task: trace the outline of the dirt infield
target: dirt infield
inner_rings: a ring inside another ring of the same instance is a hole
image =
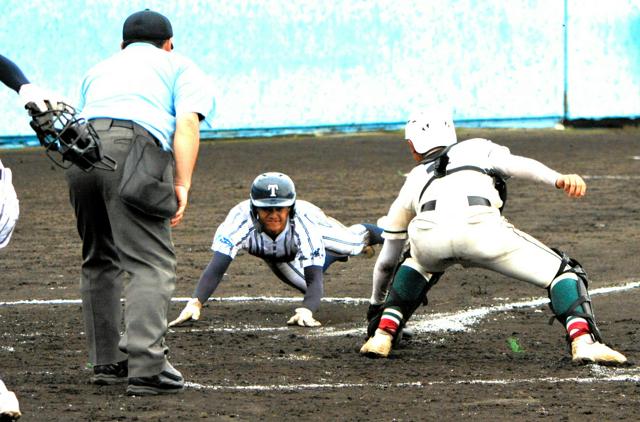
[[[78,291],[80,245],[62,171],[51,164],[40,151],[0,151],[2,162],[13,169],[15,186],[21,201],[21,218],[10,246],[0,252],[1,301],[0,375],[20,399],[24,421],[203,420],[411,421],[426,420],[510,420],[611,421],[640,419],[640,369],[634,364],[621,368],[571,365],[560,324],[548,325],[550,310],[538,300],[546,298],[546,291],[481,270],[451,269],[430,294],[430,305],[419,309],[414,323],[416,335],[398,348],[388,360],[372,360],[359,356],[367,304],[362,299],[369,297],[374,260],[357,257],[329,268],[324,295],[337,300],[324,302],[316,316],[324,325],[316,329],[285,327],[297,303],[254,298],[301,298],[298,294],[277,280],[259,260],[247,255],[239,256],[215,295],[216,299],[245,296],[254,300],[217,300],[209,303],[200,322],[171,330],[167,336],[172,361],[190,383],[184,393],[170,397],[126,397],[123,386],[90,386]],[[511,180],[505,215],[521,229],[577,258],[589,273],[596,314],[605,339],[635,362],[640,356],[638,250],[640,243],[640,129],[618,130],[459,130],[459,138],[486,137],[510,147],[513,153],[539,158],[557,170],[587,175],[588,195],[581,200],[569,200],[560,192],[531,182]],[[296,181],[299,197],[313,202],[344,223],[373,222],[385,213],[413,163],[399,133],[203,142],[186,220],[173,232],[179,263],[176,297],[189,297],[202,269],[209,262],[212,234],[231,206],[247,197],[249,184],[260,171],[285,171]],[[176,316],[185,302],[173,302],[170,316]],[[34,299],[45,301],[36,305],[16,302]]]

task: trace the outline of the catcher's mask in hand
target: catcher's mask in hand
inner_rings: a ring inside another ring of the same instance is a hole
[[[43,111],[33,102],[28,103],[25,107],[32,119],[30,125],[35,132],[41,144],[46,150],[48,157],[61,168],[68,168],[74,164],[84,171],[89,172],[95,168],[112,171],[116,169],[117,165],[116,161],[103,153],[99,137],[91,124],[83,119],[76,118],[76,110],[66,103],[59,102],[53,105],[45,99],[47,110]]]

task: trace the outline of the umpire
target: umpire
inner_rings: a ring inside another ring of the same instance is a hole
[[[127,395],[153,395],[179,392],[184,388],[184,378],[167,360],[168,349],[164,341],[167,324],[167,313],[176,278],[176,257],[170,230],[183,219],[199,145],[199,123],[213,110],[214,100],[205,75],[193,62],[173,51],[173,33],[170,21],[159,13],[147,9],[130,15],[124,22],[121,51],[91,68],[83,79],[79,106],[83,117],[92,123],[102,142],[104,153],[115,159],[118,165],[114,172],[98,170],[86,173],[74,165],[66,171],[71,203],[77,218],[77,227],[82,241],[81,296],[90,363],[94,366],[91,382],[102,385],[128,381]],[[125,299],[124,315],[125,331],[121,337],[122,308],[120,301],[123,291]]]

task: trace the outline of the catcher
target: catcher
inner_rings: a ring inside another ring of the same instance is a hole
[[[566,329],[573,361],[581,363],[593,362],[619,364],[626,363],[626,357],[604,344],[597,326],[587,288],[587,274],[578,262],[561,251],[549,248],[534,238],[518,230],[500,215],[506,198],[505,179],[511,177],[530,179],[564,190],[569,197],[580,198],[587,192],[584,180],[577,174],[560,174],[535,160],[511,154],[509,150],[488,140],[478,138],[457,142],[453,121],[449,114],[436,111],[411,117],[405,127],[405,137],[412,155],[418,164],[410,173],[396,200],[392,204],[384,221],[384,244],[375,265],[373,297],[379,297],[393,279],[376,331],[361,348],[360,353],[372,357],[387,357],[392,349],[394,336],[415,310],[437,278],[437,274],[454,264],[488,269],[547,289],[552,311]],[[410,256],[394,271],[407,237],[410,243]]]
[[[250,254],[263,259],[278,278],[305,294],[302,304],[288,321],[289,325],[313,327],[322,325],[312,316],[320,304],[323,293],[323,273],[336,260],[346,261],[350,255],[373,255],[372,245],[382,243],[380,227],[368,224],[357,224],[347,228],[335,219],[327,216],[317,207],[309,202],[298,200],[293,182],[286,174],[269,172],[257,176],[251,186],[250,199],[237,204],[230,212],[215,234],[212,245],[213,257],[201,276],[192,298],[180,314],[169,326],[173,326],[189,320],[198,320],[202,306],[217,288],[225,272],[240,249],[244,249]]]

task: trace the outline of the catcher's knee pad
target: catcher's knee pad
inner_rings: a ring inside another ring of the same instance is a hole
[[[588,281],[586,272],[576,260],[569,257],[561,251],[555,249],[553,250],[561,256],[562,260],[559,270],[554,279],[548,288],[551,309],[555,315],[554,319],[558,319],[562,324],[566,326],[567,320],[571,318],[582,318],[586,320],[589,326],[591,333],[597,341],[602,341],[600,333],[596,323],[591,303],[591,299],[588,290]]]

